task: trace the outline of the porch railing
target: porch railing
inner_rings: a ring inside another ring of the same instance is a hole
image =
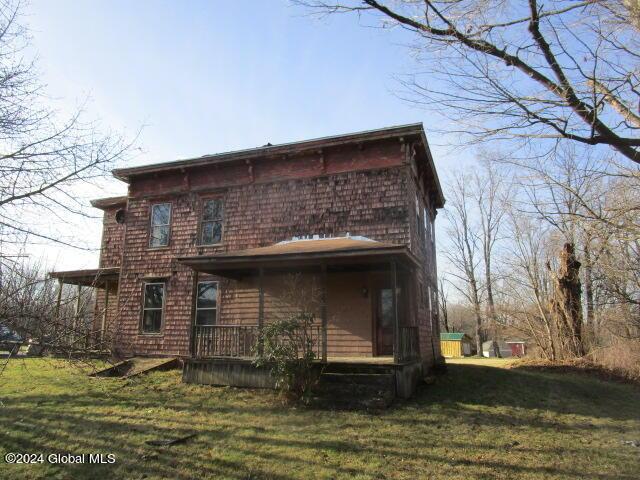
[[[193,330],[192,345],[192,350],[194,358],[224,357],[252,357],[259,337],[259,325],[223,325],[195,326]],[[321,358],[322,352],[322,330],[320,325],[313,325],[307,328],[307,334],[316,358]]]
[[[193,331],[192,346],[193,356],[197,358],[218,357],[216,356],[229,357],[249,357],[253,355],[253,350],[258,338],[258,325],[212,325],[208,326],[195,326]]]
[[[259,325],[221,325],[197,326],[193,327],[192,350],[194,358],[229,357],[252,357],[259,337]],[[399,350],[398,361],[412,360],[419,357],[418,326],[399,326],[399,340],[398,344]],[[322,325],[313,325],[307,328],[307,334],[312,345],[313,352],[318,359],[322,358]]]
[[[399,351],[398,360],[401,361],[413,360],[419,357],[419,341],[418,326],[399,326]]]

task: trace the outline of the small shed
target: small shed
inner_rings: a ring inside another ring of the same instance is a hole
[[[482,343],[482,355],[488,358],[495,357],[504,358],[508,358],[512,356],[511,348],[509,346],[506,342],[491,340],[489,340]]]
[[[506,340],[506,344],[510,347],[512,356],[517,357],[522,357],[526,355],[526,342],[522,340]]]
[[[442,356],[450,358],[455,357],[470,356],[472,353],[472,340],[467,334],[454,332],[450,333],[440,333],[441,350]]]

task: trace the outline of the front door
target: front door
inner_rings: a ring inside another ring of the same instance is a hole
[[[375,305],[375,317],[376,355],[381,356],[393,355],[393,335],[394,331],[393,292],[392,288],[380,288],[376,290]]]

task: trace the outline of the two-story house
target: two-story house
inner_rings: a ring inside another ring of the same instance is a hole
[[[265,323],[299,307],[304,298],[317,314],[315,345],[320,362],[386,363],[414,381],[420,374],[440,361],[434,219],[444,199],[422,124],[414,124],[206,156],[113,171],[114,176],[128,184],[128,196],[95,200],[93,206],[104,211],[102,246],[99,269],[51,273],[62,282],[98,288],[94,329],[111,340],[113,349],[122,356],[176,356],[185,359],[185,380],[258,386],[265,382],[246,375],[258,332]],[[246,371],[239,377],[231,374],[239,369]]]

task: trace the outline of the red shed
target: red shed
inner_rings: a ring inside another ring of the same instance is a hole
[[[526,355],[526,342],[521,340],[507,340],[505,343],[510,347],[512,356],[517,357],[522,357]]]

